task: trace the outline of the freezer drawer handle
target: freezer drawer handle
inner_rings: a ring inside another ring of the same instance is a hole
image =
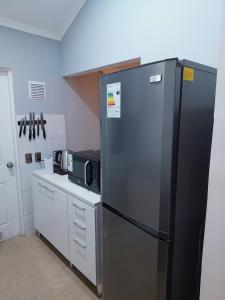
[[[71,204],[76,208],[80,210],[85,211],[85,208],[78,205],[74,203]]]
[[[76,244],[85,249],[87,248],[87,245],[84,243],[83,243],[77,239],[76,239],[74,240],[73,240]]]
[[[86,226],[77,221],[74,221],[73,224],[83,230],[86,230]]]

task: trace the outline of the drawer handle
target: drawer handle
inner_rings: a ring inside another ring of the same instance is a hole
[[[40,183],[38,183],[39,186],[45,189],[46,189],[48,188]]]
[[[85,211],[85,208],[78,205],[74,203],[71,204],[76,208],[80,210]]]
[[[87,247],[87,245],[86,244],[82,242],[77,239],[73,240],[75,243],[84,249],[88,248]]]
[[[83,230],[86,230],[86,226],[85,226],[79,222],[75,221],[74,220],[73,224]]]
[[[51,190],[47,188],[45,188],[49,191],[48,192],[54,193],[55,191],[56,190]]]

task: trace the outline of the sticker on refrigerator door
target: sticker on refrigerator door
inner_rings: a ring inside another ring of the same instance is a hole
[[[158,83],[162,81],[162,74],[158,74],[150,76],[149,80],[151,84],[152,83]]]
[[[118,83],[107,84],[107,117],[110,118],[120,118],[121,116],[121,82],[116,82]]]
[[[188,67],[184,67],[183,70],[183,80],[188,81],[194,81],[194,69]]]

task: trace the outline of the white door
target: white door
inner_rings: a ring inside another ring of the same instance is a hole
[[[0,72],[0,235],[5,239],[9,238],[16,235],[20,233],[19,210],[18,201],[17,186],[15,164],[15,159],[14,146],[12,124],[12,116],[10,102],[10,95],[8,74],[5,72]]]

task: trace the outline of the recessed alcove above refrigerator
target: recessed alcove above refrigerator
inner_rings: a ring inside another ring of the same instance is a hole
[[[100,104],[99,81],[100,76],[118,71],[135,67],[141,64],[141,58],[136,58],[130,60],[89,70],[81,73],[75,74],[65,78],[67,85],[67,101],[65,102],[67,114],[66,114],[67,148],[76,151],[92,149],[100,149]]]

